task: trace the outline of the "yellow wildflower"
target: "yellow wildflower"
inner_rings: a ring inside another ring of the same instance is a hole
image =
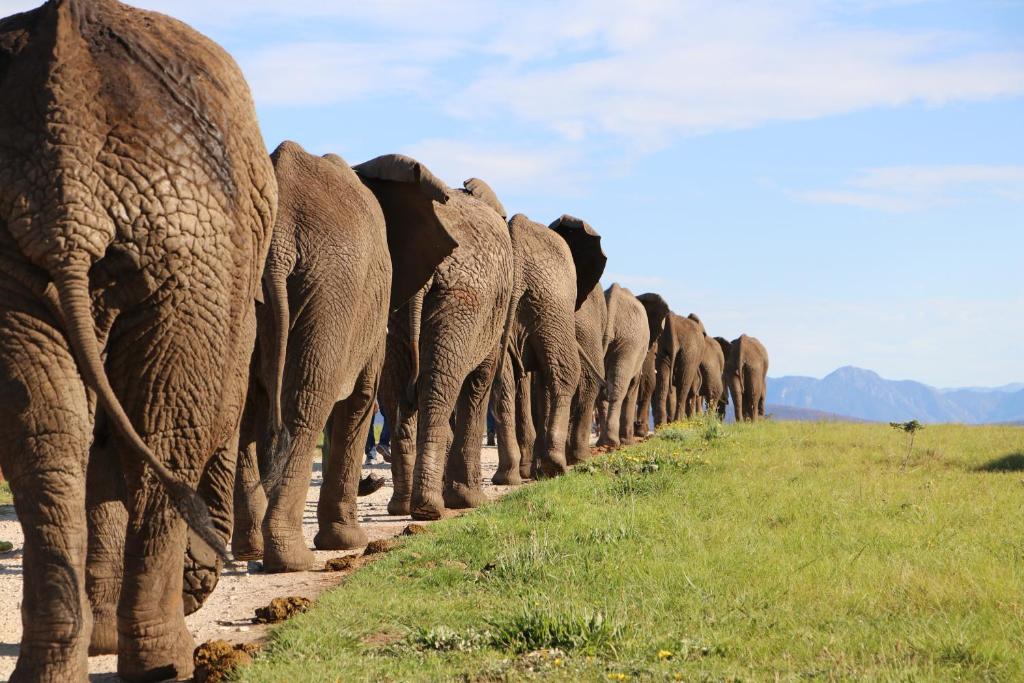
[[[660,649],[657,654],[658,658],[661,660],[671,659],[673,656],[673,652],[664,649]]]

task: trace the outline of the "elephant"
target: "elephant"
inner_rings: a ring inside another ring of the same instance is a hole
[[[599,430],[598,446],[617,447],[622,443],[632,443],[638,391],[642,367],[653,338],[660,332],[665,317],[655,320],[648,316],[648,306],[626,289],[614,282],[605,292],[608,322],[605,335],[605,395]],[[665,314],[669,310],[665,304]]]
[[[441,261],[426,285],[389,317],[386,357],[378,396],[383,411],[392,426],[391,462],[394,491],[388,507],[389,513],[427,520],[440,518],[446,508],[475,507],[484,500],[480,467],[483,428],[492,382],[509,336],[514,266],[512,243],[508,228],[496,209],[467,190],[449,189],[417,161],[398,155],[388,155],[353,167],[379,199],[388,227],[440,220],[457,243],[453,252]],[[401,188],[429,178],[437,190],[438,204],[430,215]]]
[[[725,375],[732,398],[736,422],[747,421],[753,422],[765,415],[766,377],[768,370],[768,355],[764,346],[758,339],[743,334],[731,342],[728,356],[725,363]]]
[[[330,422],[330,451],[324,459],[324,478],[317,509],[319,529],[313,544],[321,550],[353,549],[365,545],[368,539],[358,523],[356,507],[365,437],[370,423],[384,355],[389,311],[408,300],[427,282],[436,266],[455,249],[455,242],[439,217],[421,222],[394,221],[388,226],[377,198],[342,158],[336,155],[313,156],[296,143],[284,141],[271,155],[279,187],[279,211],[264,274],[267,305],[258,312],[258,346],[260,353],[253,392],[263,389],[267,398],[251,400],[247,407],[256,414],[244,422],[251,429],[242,436],[237,497],[243,503],[236,512],[232,549],[237,559],[262,559],[266,572],[307,570],[314,560],[302,533],[302,521],[316,442],[324,424]],[[427,176],[415,182],[390,181],[418,210],[430,215],[435,197],[444,200],[443,189]],[[253,427],[267,422],[268,412],[272,421],[281,420],[291,439],[286,452],[278,455]],[[252,471],[258,460],[267,482],[266,501]],[[251,444],[259,442],[257,459],[251,458]]]
[[[724,371],[725,357],[721,346],[713,337],[705,336],[703,353],[699,366],[699,374],[700,386],[698,402],[698,412],[704,412],[706,403],[706,410],[708,414],[719,414],[724,408],[724,397],[726,393],[724,381]]]
[[[587,460],[591,457],[590,440],[596,402],[605,383],[604,372],[604,336],[607,325],[607,306],[603,289],[599,283],[592,287],[585,300],[575,315],[575,331],[581,357],[586,365],[596,365],[596,372],[581,372],[580,380],[573,398],[570,416],[569,438],[566,448],[566,456],[569,466]],[[587,359],[600,359],[598,363],[588,362]]]
[[[686,414],[688,401],[693,395],[693,389],[699,377],[699,363],[703,354],[705,333],[702,324],[693,317],[683,317],[670,312],[658,343],[658,352],[656,360],[656,379],[652,410],[656,427],[681,418]],[[690,402],[690,415],[694,404]],[[641,295],[641,300],[648,295]]]
[[[656,382],[656,367],[657,349],[670,312],[667,302],[658,294],[648,293],[637,297],[644,307],[648,317],[650,337],[638,382],[637,397],[635,406],[630,406],[630,410],[635,410],[635,419],[633,427],[633,435],[642,438],[648,436],[650,429],[648,417]]]
[[[493,482],[511,486],[536,473],[555,477],[568,469],[566,450],[572,401],[580,381],[581,371],[592,378],[599,373],[595,361],[583,352],[576,335],[576,313],[599,280],[607,260],[601,248],[601,238],[591,226],[580,219],[565,214],[548,227],[532,221],[523,214],[516,214],[507,222],[514,255],[515,273],[508,347],[501,374],[495,379],[493,404],[498,442],[499,463]],[[533,448],[524,454],[520,449],[516,426],[532,421]],[[470,179],[466,187],[483,188],[493,196],[493,192],[480,179]]]
[[[196,541],[223,555],[222,535],[196,491],[210,464],[235,452],[249,361],[256,333],[255,304],[276,211],[277,187],[246,82],[234,61],[217,45],[178,21],[108,0],[54,0],[35,10],[0,20],[0,303],[0,466],[10,481],[24,537],[23,638],[12,681],[86,681],[88,652],[117,652],[119,676],[130,681],[191,677],[193,642],[184,620],[183,567],[187,524]]]

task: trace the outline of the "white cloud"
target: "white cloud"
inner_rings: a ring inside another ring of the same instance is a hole
[[[790,196],[802,201],[813,203],[833,204],[892,212],[918,211],[961,202],[969,196],[995,197],[1014,202],[1024,202],[1024,166],[1012,165],[937,165],[933,166],[898,166],[867,169],[857,176],[849,180],[840,188],[789,192]]]
[[[719,0],[524,0],[518,3],[394,0],[360,3],[311,0],[287,3],[265,0],[135,0],[138,4],[179,16],[214,34],[236,42],[250,31],[259,36],[241,57],[258,102],[304,104],[346,102],[375,93],[417,90],[436,108],[469,120],[500,123],[511,118],[552,132],[571,142],[606,134],[622,137],[631,150],[661,147],[680,136],[757,126],[774,121],[809,119],[875,107],[895,107],[917,102],[935,105],[1024,94],[1024,51],[996,51],[984,47],[984,37],[962,33],[868,28],[874,8],[905,0],[734,2]],[[34,0],[0,0],[0,13],[31,7]],[[322,42],[301,42],[313,32]]]
[[[471,177],[480,177],[493,187],[498,195],[541,191],[562,196],[577,194],[584,179],[581,175],[568,169],[577,165],[578,155],[572,150],[559,147],[547,148],[435,138],[423,140],[402,150],[413,157],[428,160],[431,171],[453,186],[460,186],[463,181]],[[514,207],[508,206],[509,211],[514,212]]]

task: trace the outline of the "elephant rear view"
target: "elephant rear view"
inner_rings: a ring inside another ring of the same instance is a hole
[[[704,349],[704,333],[702,325],[691,317],[686,318],[670,312],[658,343],[657,370],[653,408],[654,421],[656,427],[671,421],[681,419],[687,412],[687,403],[699,381],[699,365]]]
[[[734,406],[735,421],[754,421],[765,415],[766,379],[768,368],[768,354],[762,343],[756,338],[744,334],[731,342],[729,355],[727,359],[725,372]]]
[[[234,448],[255,332],[254,303],[276,209],[276,186],[245,80],[234,62],[219,47],[181,23],[110,0],[53,0],[39,9],[0,21],[0,330],[0,465],[10,480],[25,536],[23,638],[14,680],[85,681],[88,650],[119,653],[118,671],[127,681],[191,676],[193,642],[183,620],[182,575],[187,525],[214,547],[222,544],[194,490],[211,456]],[[103,517],[111,522],[87,529],[87,504],[90,524]],[[126,489],[127,501],[105,492]]]
[[[390,315],[387,352],[380,393],[382,406],[392,425],[392,470],[395,491],[388,507],[390,514],[409,514],[418,519],[438,519],[447,507],[473,507],[484,501],[479,461],[488,396],[498,362],[498,350],[509,316],[513,274],[512,248],[508,230],[497,210],[489,202],[462,191],[449,189],[420,162],[400,155],[387,155],[353,167],[380,202],[390,234],[393,229],[414,230],[426,221],[441,221],[458,246],[434,268],[430,281],[407,303]],[[408,185],[430,180],[445,203],[436,205],[436,213],[426,214],[419,200],[409,195]],[[454,413],[454,434],[449,422]],[[396,262],[396,273],[404,272]]]
[[[434,201],[447,201],[430,178],[397,186],[422,215],[423,221],[386,225],[385,216],[374,194],[338,155],[313,156],[294,143],[285,141],[271,154],[280,190],[279,212],[265,272],[267,299],[258,316],[260,356],[252,393],[264,387],[270,404],[262,407],[250,396],[240,462],[239,488],[233,549],[237,558],[261,558],[267,571],[297,571],[311,568],[314,558],[303,537],[302,522],[317,437],[330,415],[331,449],[324,459],[324,479],[318,503],[319,529],[313,543],[321,550],[350,549],[365,545],[367,538],[357,520],[356,503],[362,460],[362,446],[369,424],[384,356],[388,313],[424,286],[437,264],[455,248],[454,240],[434,213]],[[292,438],[283,451],[262,437],[258,451],[269,494],[266,513],[260,508],[259,491],[243,485],[254,480],[251,443],[260,436],[253,429],[268,422],[281,422]]]

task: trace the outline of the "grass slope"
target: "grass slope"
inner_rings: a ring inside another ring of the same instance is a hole
[[[907,460],[905,435],[880,424],[782,423],[725,426],[700,422],[663,429],[655,439],[587,464],[566,477],[527,487],[471,515],[437,524],[323,597],[311,612],[275,630],[269,648],[240,677],[247,681],[588,679],[721,680],[1024,680],[1024,537],[1021,533],[1024,468],[1024,430],[1011,427],[934,426],[918,433],[913,455]]]

